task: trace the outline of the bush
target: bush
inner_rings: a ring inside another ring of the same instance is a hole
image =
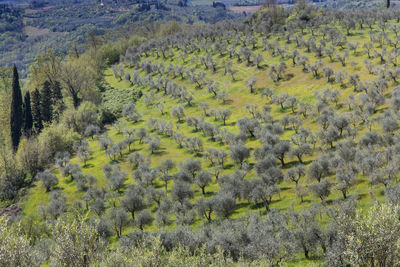
[[[30,246],[30,242],[27,237],[23,236],[18,233],[21,229],[19,223],[13,227],[7,227],[7,222],[4,218],[0,218],[0,266],[31,266],[39,263],[34,264],[35,262],[35,254],[32,247]]]
[[[79,141],[79,134],[75,133],[68,127],[62,124],[57,124],[59,125],[55,125],[48,127],[44,128],[38,138],[40,146],[48,150],[53,157],[57,152],[62,152],[67,151],[72,152],[74,142]]]
[[[106,247],[106,243],[103,239],[99,238],[96,228],[86,223],[82,223],[86,218],[79,218],[78,220],[68,221],[66,219],[57,221],[52,230],[53,238],[53,244],[51,258],[51,266],[89,266],[100,259]]]
[[[124,89],[120,89],[114,88],[107,86],[102,94],[103,101],[103,105],[105,110],[110,113],[117,118],[121,116],[121,113],[124,106],[129,103],[134,103],[142,96],[142,92],[139,90],[130,88]]]
[[[25,139],[20,143],[19,148],[17,155],[18,160],[21,166],[25,171],[31,175],[31,180],[35,177],[37,173],[43,171],[48,165],[50,160],[51,152],[48,147],[40,144],[37,138],[32,138],[28,140]]]
[[[98,107],[94,104],[90,102],[82,102],[80,106],[76,109],[69,109],[66,111],[64,113],[61,120],[63,124],[66,128],[71,129],[79,134],[83,134],[86,129],[88,125],[100,125],[100,119]]]
[[[100,112],[99,120],[101,124],[102,125],[104,126],[105,125],[114,123],[117,119],[117,117],[109,110],[105,108],[103,108]]]

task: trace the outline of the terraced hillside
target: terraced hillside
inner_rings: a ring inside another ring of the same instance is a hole
[[[317,255],[314,260],[321,262],[320,256],[331,245],[328,240],[318,236],[305,242],[296,231],[314,226],[324,233],[335,208],[356,205],[362,212],[376,201],[396,200],[400,189],[397,184],[399,168],[398,124],[400,93],[398,83],[400,78],[399,55],[400,26],[395,12],[391,13],[365,20],[354,13],[326,13],[324,18],[314,20],[315,25],[307,26],[300,20],[287,19],[285,29],[267,32],[265,23],[251,29],[240,22],[225,22],[209,28],[199,27],[128,49],[120,63],[105,71],[104,76],[108,88],[103,105],[121,115],[118,121],[102,130],[93,123],[87,123],[83,132],[87,138],[74,145],[75,155],[57,154],[57,165],[51,172],[59,178],[59,184],[48,183],[51,174],[40,174],[41,179],[30,189],[23,202],[23,214],[38,219],[57,217],[65,210],[81,209],[89,212],[89,216],[102,218],[112,230],[111,240],[114,244],[120,236],[142,230],[150,231],[177,230],[186,225],[195,230],[214,225],[223,225],[228,218],[246,221],[250,214],[257,214],[264,218],[277,211],[291,215],[287,226],[293,235],[289,241],[280,235],[279,251],[269,257],[273,263],[281,253],[294,264],[305,265],[311,253]],[[141,95],[137,102],[117,97],[130,90]],[[79,108],[89,114],[96,108],[86,103]],[[221,241],[215,241],[232,254],[239,253]],[[254,25],[262,18],[262,12],[252,18]],[[287,255],[293,253],[299,257],[294,261]],[[287,248],[284,242],[288,242],[297,248]],[[313,14],[321,15],[320,11],[312,10]],[[305,214],[309,210],[318,211]]]

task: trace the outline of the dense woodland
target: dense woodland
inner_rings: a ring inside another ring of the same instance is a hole
[[[221,20],[237,18],[242,14],[235,14],[226,9],[212,7],[212,3],[196,5],[195,1],[189,4],[184,1],[172,1],[168,4],[159,3],[151,8],[146,1],[103,1],[105,5],[100,5],[101,1],[93,0],[73,1],[65,1],[41,1],[33,2],[29,5],[24,3],[16,3],[20,5],[0,4],[0,65],[10,67],[15,64],[19,67],[20,75],[24,78],[28,75],[27,68],[34,60],[36,55],[50,49],[54,50],[58,56],[66,55],[72,46],[81,51],[85,50],[84,43],[90,33],[98,35],[108,35],[104,40],[113,40],[134,34],[147,35],[152,31],[142,25],[160,24],[173,20],[183,24],[192,24],[214,22]]]
[[[131,35],[108,42],[107,37],[90,33],[85,40],[85,52],[72,48],[64,58],[51,49],[39,54],[29,68],[28,78],[22,82],[17,67],[5,68],[1,81],[0,125],[5,125],[0,134],[0,215],[0,266],[233,266],[395,266],[399,265],[400,239],[399,131],[400,89],[400,10],[395,8],[370,8],[349,10],[323,9],[299,0],[292,8],[273,6],[264,8],[250,17],[200,25],[188,25],[173,21],[147,25],[148,34]]]

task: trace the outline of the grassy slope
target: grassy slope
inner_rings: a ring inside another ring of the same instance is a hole
[[[182,81],[177,77],[174,82],[184,85],[194,93],[195,101],[192,107],[185,106],[186,115],[201,117],[202,112],[197,103],[205,101],[209,102],[211,108],[230,108],[233,114],[227,122],[227,126],[223,126],[221,121],[214,121],[214,117],[206,117],[206,121],[225,127],[231,132],[238,132],[235,123],[237,119],[245,116],[251,116],[243,106],[248,103],[258,104],[259,109],[269,101],[260,97],[260,93],[250,94],[245,82],[255,75],[258,79],[257,90],[268,87],[273,88],[275,93],[287,92],[303,101],[315,102],[313,91],[323,89],[327,86],[338,89],[341,93],[341,101],[354,91],[349,84],[344,90],[337,84],[327,84],[326,78],[315,79],[311,73],[304,73],[301,66],[292,67],[291,60],[287,60],[288,71],[293,77],[279,83],[274,83],[269,79],[267,66],[260,70],[253,66],[248,66],[244,63],[237,63],[235,58],[232,65],[239,70],[236,81],[232,82],[229,76],[223,76],[223,69],[219,68],[216,73],[204,70],[204,67],[199,65],[197,70],[204,71],[209,79],[217,81],[229,92],[229,100],[227,104],[223,105],[204,89],[198,90],[186,79]],[[178,104],[180,100],[174,100],[159,93],[154,97],[158,99],[154,103],[161,101],[165,103],[166,114],[162,115],[154,105],[147,107],[141,100],[137,103],[137,107],[144,115],[141,121],[135,124],[128,123],[128,127],[146,128],[146,122],[150,117],[173,121],[175,131],[177,126],[176,120],[171,117],[169,112],[172,107]],[[294,183],[283,182],[280,186],[281,190],[280,196],[275,196],[271,207],[284,210],[292,206],[296,210],[301,210],[319,200],[311,195],[305,198],[303,205],[295,196]],[[156,168],[164,159],[171,158],[177,163],[194,156],[185,149],[180,149],[174,141],[169,137],[160,136],[162,147],[160,152],[151,155],[151,166]],[[350,191],[350,195],[359,194],[359,208],[368,207],[373,199],[383,199],[383,186],[369,187],[368,178],[358,176],[356,185]],[[84,172],[97,176],[99,188],[107,185],[102,169],[105,164],[111,162],[99,148],[97,141],[90,141],[92,155]],[[339,62],[329,62],[328,58],[322,58],[325,65],[330,65],[335,71],[346,70],[348,74],[359,73],[362,81],[375,79],[365,69],[362,62],[367,57],[360,47],[356,56],[351,51],[349,61],[355,61],[359,64],[354,68],[349,65],[343,68]],[[38,181],[23,201],[24,214],[35,214],[38,204],[48,202],[48,196]],[[80,198],[85,192],[78,192],[74,183],[60,176],[60,186],[67,196],[69,205]],[[228,150],[227,146],[214,142],[203,136],[201,132],[194,133],[186,124],[181,123],[178,132],[182,132],[186,136],[197,136],[203,138],[205,151],[208,147],[224,148]],[[257,212],[264,215],[264,208],[241,201],[232,217],[242,216],[248,212]],[[115,79],[109,69],[105,73],[105,80],[114,88],[130,88],[129,83]],[[352,32],[352,36],[347,37],[349,42],[359,41],[361,48],[363,43],[369,41],[368,32],[358,30]],[[128,172],[128,184],[134,183],[131,175],[132,169],[126,160],[129,153],[125,150],[123,159],[119,161],[123,169]],[[280,58],[270,56],[268,52],[263,52],[259,47],[255,52],[262,52],[264,57],[264,64],[268,66],[280,62]],[[291,114],[291,110],[287,108],[282,112],[279,106],[273,105],[272,113],[277,121],[286,114]],[[110,126],[107,130],[110,137],[112,137],[115,143],[125,138],[120,134]],[[320,128],[313,119],[307,118],[304,126],[317,132]],[[140,145],[135,141],[134,150],[147,154],[151,153],[145,144]],[[208,198],[218,190],[218,186],[215,180],[211,185],[206,188]],[[178,65],[183,64],[182,58],[172,57],[164,62],[165,67],[170,63]],[[341,198],[341,193],[333,189],[327,203]],[[233,164],[229,158],[224,173],[231,173],[234,168]],[[306,54],[312,64],[317,60],[313,53],[307,54],[300,48],[301,54]],[[193,185],[195,192],[194,202],[201,197],[200,189]],[[288,128],[282,137],[284,139],[289,139],[294,132]],[[319,151],[314,151],[313,155],[304,160],[309,164],[318,155]],[[253,148],[259,146],[259,141],[251,140],[246,144]],[[289,51],[295,48],[295,43],[287,44],[282,40],[281,44],[287,46]],[[344,112],[348,109],[339,104],[336,112]],[[298,163],[296,159],[288,159],[288,166]],[[366,131],[365,126],[361,126],[358,138]],[[214,56],[221,66],[222,59],[219,54]],[[198,156],[203,162],[203,166],[206,170],[210,165]],[[156,230],[155,223],[145,230]],[[163,184],[157,180],[156,186],[163,189]],[[133,227],[128,227],[124,233],[132,231]],[[303,265],[308,262],[300,261],[295,264]],[[151,57],[152,62],[163,60]],[[246,177],[255,177],[253,171]],[[309,184],[308,180],[303,178],[302,183]],[[185,68],[191,67],[191,63],[186,63]],[[198,217],[197,226],[203,221]],[[254,159],[250,158],[249,162],[254,164]],[[155,211],[156,207],[152,205],[151,210]],[[151,132],[152,137],[158,132]],[[224,59],[228,59],[228,55],[224,55]],[[76,158],[72,158],[74,162],[78,162]],[[145,94],[147,89],[142,88]],[[388,107],[386,103],[382,108]],[[376,58],[375,64],[379,64]],[[141,73],[142,77],[147,74]],[[54,172],[59,174],[58,169]],[[169,188],[173,185],[171,181]],[[185,62],[190,62],[187,58]]]

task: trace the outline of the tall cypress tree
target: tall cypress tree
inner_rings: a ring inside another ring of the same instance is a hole
[[[56,81],[55,82],[52,86],[52,90],[53,110],[53,120],[58,121],[65,108],[65,104],[64,104],[61,86],[60,82]]]
[[[38,133],[42,130],[43,126],[41,111],[41,97],[40,93],[38,89],[35,89],[32,96],[32,110],[33,124],[35,132]]]
[[[33,126],[33,121],[31,105],[31,100],[29,91],[25,94],[24,99],[24,132],[27,137],[28,137],[31,135]]]
[[[41,114],[43,122],[51,122],[52,120],[53,107],[52,94],[53,96],[50,82],[46,81],[45,81],[43,85],[43,87],[40,94],[41,95],[40,99],[41,101]]]
[[[16,66],[14,65],[13,71],[12,92],[11,108],[10,117],[10,122],[11,138],[13,150],[17,151],[18,147],[21,137],[22,132],[21,132],[23,124],[23,106],[21,88],[20,88],[18,71]]]
[[[56,103],[56,101],[64,100],[63,99],[62,91],[61,89],[61,85],[59,81],[55,81],[54,85],[52,87],[52,96]]]

